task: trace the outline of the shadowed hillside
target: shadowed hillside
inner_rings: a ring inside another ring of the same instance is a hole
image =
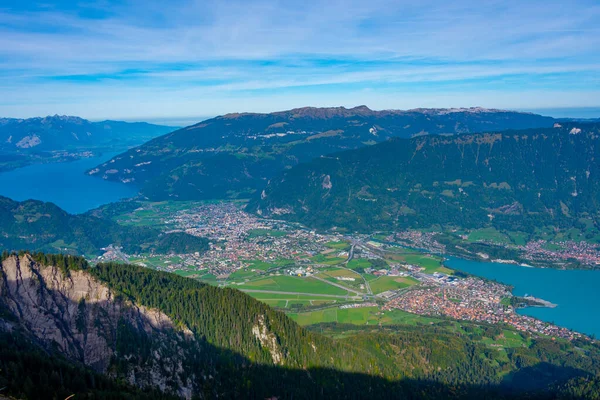
[[[487,360],[492,353],[456,334],[395,327],[386,332],[357,334],[348,339],[334,340],[300,327],[284,315],[236,290],[215,288],[190,279],[133,266],[106,263],[92,268],[81,258],[36,254],[4,255],[2,263],[0,289],[0,342],[0,381],[9,394],[31,398],[47,398],[44,393],[55,393],[55,399],[70,392],[95,398],[114,398],[114,393],[131,398],[148,398],[156,386],[165,393],[190,398],[265,398],[270,397],[303,399],[324,398],[513,398],[550,399],[567,392],[594,393],[592,376],[599,371],[600,351],[590,347],[586,358],[575,358],[572,347],[541,341],[530,349],[516,349],[505,366],[495,366]],[[117,379],[118,384],[104,378],[98,373]],[[506,370],[506,378],[500,379],[500,370]],[[29,379],[16,379],[26,374]],[[133,386],[144,388],[142,393]]]

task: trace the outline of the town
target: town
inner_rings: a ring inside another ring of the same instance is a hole
[[[484,281],[480,279],[470,277],[465,279],[459,279],[447,284],[429,282],[427,286],[404,293],[390,300],[382,309],[387,310],[396,308],[422,315],[437,315],[449,317],[454,319],[492,323],[501,323],[510,325],[521,331],[525,331],[534,334],[539,333],[554,337],[558,337],[571,340],[582,337],[582,335],[567,329],[526,316],[517,314],[512,306],[502,301],[512,296],[506,286],[496,283]]]
[[[517,313],[510,300],[513,296],[509,287],[502,284],[458,273],[444,266],[442,257],[414,250],[400,244],[406,244],[435,253],[444,253],[445,247],[436,241],[434,232],[402,231],[393,235],[354,235],[332,232],[318,232],[287,221],[263,219],[243,211],[243,202],[204,202],[192,204],[188,207],[163,210],[158,214],[150,203],[128,216],[130,222],[139,223],[140,215],[161,214],[160,222],[166,232],[184,232],[210,239],[209,250],[203,253],[160,255],[127,255],[117,248],[109,246],[101,260],[127,261],[201,280],[220,286],[232,286],[285,311],[310,311],[335,307],[346,310],[374,307],[382,311],[399,310],[418,315],[509,325],[521,331],[571,340],[583,336],[570,330]],[[580,252],[594,256],[594,248],[579,244]],[[531,251],[541,251],[539,246],[528,244]]]

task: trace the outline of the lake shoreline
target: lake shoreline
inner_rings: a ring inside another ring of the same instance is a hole
[[[469,260],[450,256],[444,260],[444,266],[479,278],[492,280],[511,287],[513,296],[522,297],[528,296],[542,301],[542,305],[538,306],[529,305],[523,308],[517,308],[520,314],[526,315],[588,335],[600,336],[600,320],[588,317],[595,314],[594,305],[600,302],[600,294],[596,289],[600,284],[600,271],[576,269],[564,270],[548,268],[532,268],[511,264],[503,264]]]
[[[31,165],[0,173],[0,195],[7,197],[16,201],[35,200],[46,202],[51,202],[70,214],[81,214],[106,204],[136,197],[139,195],[139,190],[136,186],[128,185],[118,182],[111,182],[86,174],[85,171],[114,157],[118,153],[106,152],[94,157],[87,157],[72,161],[37,164]]]

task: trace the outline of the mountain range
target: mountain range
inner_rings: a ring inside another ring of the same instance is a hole
[[[161,136],[115,157],[111,160],[90,170],[89,174],[107,179],[137,185],[143,195],[153,200],[178,199],[248,198],[264,187],[269,180],[280,172],[323,155],[382,142],[394,137],[407,138],[429,134],[462,134],[473,132],[529,128],[552,127],[556,120],[535,114],[478,108],[456,109],[418,109],[406,111],[394,110],[374,111],[365,106],[348,109],[343,107],[327,108],[308,107],[267,114],[239,113],[220,116]]]
[[[545,226],[569,229],[574,224],[593,224],[597,229],[600,225],[599,203],[600,195],[600,124],[571,123],[544,128],[451,136],[429,135],[410,139],[394,138],[384,143],[322,157],[280,173],[249,205],[249,209],[259,214],[297,221],[319,228],[335,227],[363,231],[440,227],[449,229],[458,227],[470,229],[490,226],[510,231],[532,232]]]
[[[110,243],[128,252],[201,252],[209,248],[208,240],[180,232],[167,234],[150,227],[122,226],[110,219],[114,214],[139,208],[137,201],[125,201],[73,216],[53,204],[32,200],[17,202],[0,196],[0,274],[0,397],[23,398],[163,399],[236,398],[271,399],[360,398],[437,399],[579,399],[600,397],[600,344],[586,337],[565,341],[519,331],[507,325],[436,318],[436,322],[394,326],[365,326],[330,323],[303,328],[282,313],[236,289],[220,288],[192,279],[143,267],[118,263],[89,264],[83,257],[39,252],[82,254],[94,259]],[[515,231],[535,231],[542,228],[565,229],[579,224],[599,229],[600,169],[600,126],[597,122],[561,121],[533,114],[477,108],[374,111],[364,106],[352,108],[304,108],[269,114],[229,114],[157,137],[88,171],[90,175],[135,185],[151,200],[177,199],[250,198],[247,210],[265,217],[297,221],[314,228],[364,232],[440,227],[445,231],[486,227]],[[525,344],[496,347],[495,342],[508,336],[521,338]],[[25,153],[43,145],[30,136],[17,151]],[[86,125],[69,117],[57,117],[63,133],[67,124]]]
[[[164,134],[176,129],[175,127],[156,125],[140,122],[132,123],[117,121],[108,121],[92,122],[78,117],[54,115],[56,116],[39,117],[26,119],[0,118],[0,154],[3,158],[0,162],[0,170],[6,170],[30,164],[52,161],[64,161],[108,151],[115,152],[124,151],[129,148],[143,143],[153,138]]]
[[[82,258],[38,253],[2,254],[0,269],[0,384],[4,393],[19,398],[65,398],[69,396],[98,399],[251,398],[309,399],[322,398],[358,399],[365,398],[413,399],[478,398],[569,399],[599,393],[600,347],[588,341],[559,344],[544,338],[532,339],[532,347],[497,350],[471,341],[468,332],[490,335],[502,334],[502,330],[484,325],[465,327],[465,333],[446,331],[444,325],[361,329],[356,327],[338,340],[300,327],[283,314],[235,289],[221,289],[172,274],[124,264],[102,264],[92,267]],[[339,329],[333,324],[318,329]]]

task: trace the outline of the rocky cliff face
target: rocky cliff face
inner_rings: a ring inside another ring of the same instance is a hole
[[[140,386],[159,386],[163,391],[174,392],[186,398],[191,398],[193,375],[182,377],[181,348],[193,348],[193,336],[176,329],[169,317],[159,311],[136,305],[113,294],[110,289],[85,271],[69,271],[67,275],[57,267],[44,266],[37,263],[27,254],[19,257],[11,256],[0,265],[0,302],[15,318],[0,319],[0,329],[9,330],[21,329],[49,351],[57,351],[68,358],[86,365],[100,372],[127,379],[130,383]],[[180,346],[187,341],[191,346]],[[130,344],[140,343],[139,348]],[[118,362],[127,359],[127,364]]]

